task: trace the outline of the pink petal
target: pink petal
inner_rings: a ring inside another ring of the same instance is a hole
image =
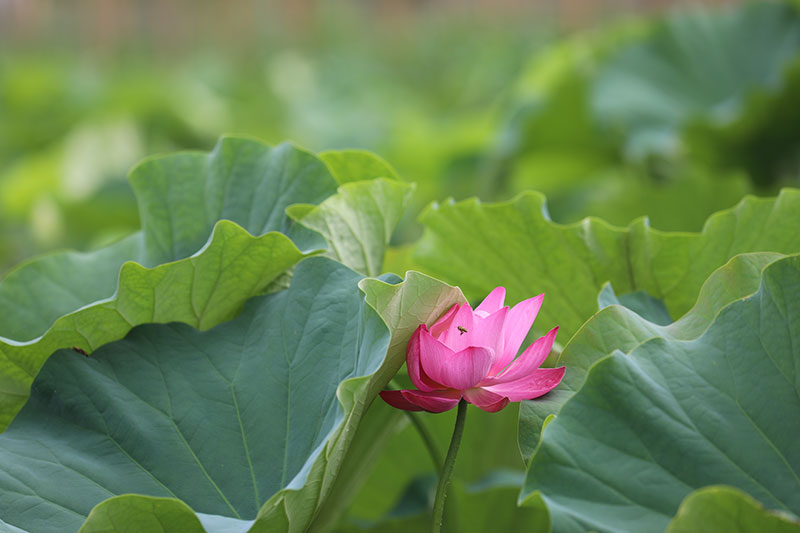
[[[386,402],[395,407],[406,410],[423,410],[435,413],[447,411],[455,407],[461,398],[461,391],[449,389],[449,390],[425,392],[413,390],[389,391],[385,391],[381,392],[381,396]],[[398,393],[402,400],[398,399],[396,393]]]
[[[505,407],[509,403],[509,399],[493,392],[480,388],[474,388],[464,391],[464,397],[468,402],[473,404],[485,411],[491,413],[499,411]]]
[[[421,411],[423,409],[417,405],[406,400],[401,391],[399,390],[386,390],[379,393],[381,398],[388,404],[396,408],[408,411]]]
[[[565,367],[558,368],[540,368],[525,377],[514,381],[492,385],[485,386],[482,388],[508,398],[513,402],[532,399],[540,396],[548,392],[557,386],[563,378],[565,371]]]
[[[546,335],[538,339],[533,343],[517,358],[512,362],[506,370],[496,377],[485,380],[485,384],[489,385],[509,382],[523,378],[538,369],[548,356],[552,348],[558,329],[556,326]]]
[[[437,338],[446,330],[451,326],[456,313],[460,307],[459,304],[454,304],[450,309],[431,326],[430,331],[431,335]]]
[[[506,291],[504,287],[498,287],[493,290],[487,296],[478,306],[474,312],[480,316],[487,316],[495,312],[504,306]]]
[[[511,309],[506,319],[504,332],[505,338],[504,351],[497,359],[490,370],[490,374],[494,375],[502,370],[512,362],[516,356],[520,347],[531,327],[542,304],[544,293],[535,297],[525,300],[519,303]]]
[[[473,324],[473,329],[463,337],[470,337],[466,340],[468,346],[478,346],[492,348],[497,356],[503,353],[504,349],[504,325],[509,311],[509,307],[504,307],[484,318],[476,318]]]
[[[454,351],[460,351],[470,346],[491,348],[497,356],[503,353],[504,339],[504,324],[509,309],[505,307],[484,318],[473,316],[472,324],[469,328],[462,326],[463,331],[458,329],[459,324],[454,323],[452,329],[438,339]]]
[[[468,336],[474,330],[474,319],[473,312],[468,303],[461,305],[454,315],[452,320],[447,328],[441,333],[434,337],[457,352],[470,344],[466,343]]]
[[[422,335],[430,336],[425,325],[421,324],[412,336],[407,347],[406,363],[409,376],[415,387],[422,391],[429,391],[442,389],[446,388],[429,377],[422,368],[420,362],[420,339]]]
[[[424,330],[420,335],[420,361],[421,367],[430,378],[448,388],[460,390],[471,388],[485,378],[494,358],[494,351],[490,348],[470,346],[456,353],[426,332]]]

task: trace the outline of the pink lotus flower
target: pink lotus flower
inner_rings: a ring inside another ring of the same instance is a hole
[[[381,391],[380,396],[389,404],[402,410],[416,411],[443,412],[455,407],[462,398],[487,412],[498,412],[509,403],[536,398],[555,388],[564,376],[565,368],[539,368],[551,351],[558,327],[532,343],[519,357],[515,357],[542,304],[543,294],[521,302],[512,308],[504,307],[505,289],[500,286],[491,292],[474,311],[468,303],[454,305],[429,330],[425,324],[419,326],[409,341],[406,359],[409,377],[418,390]]]

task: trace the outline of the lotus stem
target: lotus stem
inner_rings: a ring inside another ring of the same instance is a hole
[[[446,495],[446,490],[451,478],[461,440],[463,433],[467,410],[467,403],[463,398],[458,403],[457,415],[453,433],[448,451],[442,468],[434,502],[433,513],[432,533],[439,533],[441,530],[442,520]]]

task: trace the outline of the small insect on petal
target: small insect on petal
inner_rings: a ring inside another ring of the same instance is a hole
[[[459,330],[461,336],[469,331],[465,328],[461,326],[457,326],[458,331]]]

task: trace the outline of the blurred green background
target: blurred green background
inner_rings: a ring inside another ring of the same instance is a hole
[[[528,188],[546,193],[551,218],[565,224],[593,214],[620,226],[644,215],[658,229],[697,231],[712,212],[735,205],[745,194],[774,195],[782,186],[800,186],[800,1],[741,3],[680,3],[664,1],[559,0],[530,2],[519,0],[322,0],[213,2],[206,0],[0,0],[0,277],[28,257],[59,248],[94,249],[139,228],[135,200],[126,180],[127,171],[145,156],[184,149],[210,150],[221,133],[247,134],[274,143],[289,139],[310,150],[365,148],[384,156],[404,179],[418,184],[413,202],[396,233],[388,266],[400,273],[409,265],[406,251],[422,232],[415,218],[428,203],[477,196],[486,201],[503,201]],[[391,449],[355,500],[340,530],[407,530],[405,522],[393,522],[426,506],[414,497],[430,488],[430,464],[409,452],[419,439],[408,426],[392,440]],[[477,433],[466,439],[482,443],[461,459],[459,497],[470,502],[469,487],[499,473],[518,485],[522,467],[515,439],[493,439]],[[491,426],[496,435],[514,435],[517,421],[510,415],[477,422],[468,432]],[[437,438],[446,443],[452,422],[444,416]],[[501,504],[514,509],[516,487]],[[415,476],[410,489],[394,481]],[[495,516],[469,518],[491,524]]]
[[[57,248],[91,249],[139,228],[135,202],[125,179],[128,170],[144,156],[182,149],[210,150],[220,133],[248,134],[274,143],[288,138],[311,150],[354,147],[372,150],[386,158],[406,180],[418,183],[414,203],[394,239],[400,248],[420,236],[415,217],[428,202],[477,195],[486,200],[504,200],[527,188],[546,193],[551,217],[565,223],[593,214],[619,225],[646,214],[655,228],[698,231],[709,213],[735,204],[745,193],[765,195],[800,181],[800,18],[798,2],[698,4],[631,1],[428,1],[422,0],[261,2],[57,0],[0,0],[0,275],[29,256]]]

